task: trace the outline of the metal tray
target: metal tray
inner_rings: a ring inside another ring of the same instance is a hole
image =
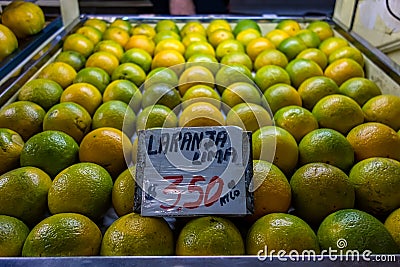
[[[400,254],[396,255],[374,255],[364,258],[360,255],[354,258],[338,256],[335,260],[328,255],[312,257],[288,257],[290,256],[268,258],[263,261],[256,256],[218,256],[196,257],[168,256],[135,256],[113,257],[62,257],[28,258],[20,257],[0,258],[0,266],[28,266],[32,267],[41,266],[117,266],[237,266],[264,266],[268,264],[275,266],[287,266],[295,263],[301,266],[383,266],[399,266],[400,260]],[[345,30],[326,17],[301,18],[295,17],[301,24],[317,19],[330,21],[336,34],[346,39],[363,52],[365,56],[366,77],[376,82],[381,88],[383,93],[395,94],[400,96],[400,67],[381,52],[370,45],[360,37]],[[105,15],[92,16],[82,15],[66,27],[62,27],[52,36],[47,39],[45,48],[38,49],[30,56],[31,60],[23,66],[23,71],[9,83],[0,84],[0,107],[6,103],[14,100],[21,85],[35,76],[41,68],[50,62],[61,49],[63,39],[89,18],[100,18],[111,22],[118,17]],[[176,21],[179,26],[190,20],[196,20],[206,23],[215,18],[223,18],[233,23],[241,19],[254,19],[259,23],[264,32],[274,27],[278,21],[292,17],[245,16],[222,16],[193,16],[187,17],[143,16],[119,17],[135,23],[141,22],[153,24],[162,19],[171,19]]]

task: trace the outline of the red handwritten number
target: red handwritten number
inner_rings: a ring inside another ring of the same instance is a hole
[[[183,204],[183,207],[190,209],[198,208],[201,204],[203,200],[204,196],[204,193],[201,187],[194,184],[197,182],[201,181],[205,181],[205,178],[202,176],[194,176],[190,182],[188,187],[188,191],[189,193],[198,192],[199,194],[199,196],[197,200],[193,202],[187,202]]]
[[[181,198],[181,192],[177,187],[183,180],[183,176],[181,175],[170,175],[172,176],[167,176],[163,177],[164,179],[169,180],[173,180],[173,182],[163,190],[164,195],[165,194],[172,195],[176,195],[177,197],[176,201],[170,206],[159,205],[163,209],[171,209],[175,207],[177,205]]]
[[[221,196],[224,184],[224,182],[220,177],[216,176],[214,176],[210,181],[207,186],[205,196],[204,203],[206,207],[208,207],[214,204]],[[209,194],[212,189],[216,184],[217,183],[218,183],[218,187],[216,192],[215,193],[212,197],[208,198]]]

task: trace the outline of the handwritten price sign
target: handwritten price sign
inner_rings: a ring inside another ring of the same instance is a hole
[[[231,215],[244,215],[252,212],[252,196],[248,191],[248,187],[252,174],[251,143],[251,135],[234,126],[217,127],[171,128],[146,130],[139,132],[138,147],[138,157],[136,169],[136,179],[137,187],[135,195],[135,211],[140,213],[144,216],[179,216],[212,214]]]

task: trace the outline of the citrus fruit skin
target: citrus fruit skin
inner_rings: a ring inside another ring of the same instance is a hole
[[[397,244],[400,248],[400,208],[398,208],[389,215],[386,219],[384,223],[384,225],[386,228],[390,233]]]
[[[392,237],[380,221],[368,213],[354,209],[344,209],[335,212],[327,216],[318,228],[317,235],[322,249],[326,249],[333,248],[338,249],[344,253],[350,250],[358,250],[360,253],[366,250],[370,250],[374,254],[390,254],[399,253],[399,249]],[[345,246],[341,243],[338,242],[345,239]],[[338,244],[342,244],[340,248],[338,248]]]
[[[250,215],[251,220],[254,221],[267,214],[272,213],[280,212],[284,213],[287,212],[291,204],[291,187],[284,173],[276,166],[266,161],[258,160],[253,160],[253,179],[252,181],[254,193],[254,211],[253,215]]]
[[[334,34],[332,29],[328,22],[318,20],[310,23],[306,28],[317,33],[321,41],[333,36]]]
[[[339,88],[335,82],[331,79],[327,77],[321,76],[316,76],[307,79],[303,82],[301,84],[298,88],[298,93],[301,95],[303,107],[311,111],[317,102],[324,97],[333,94],[340,94]]]
[[[1,20],[3,24],[11,29],[15,34],[19,38],[24,38],[28,36],[33,35],[41,31],[45,24],[45,19],[44,14],[41,8],[37,5],[33,3],[29,2],[22,2],[17,3],[13,3],[9,5],[4,9]]]
[[[136,166],[132,166],[121,173],[117,178],[114,183],[112,191],[112,204],[118,216],[122,217],[122,216],[132,212],[134,208],[135,183]]]
[[[258,159],[267,161],[271,162],[281,169],[286,175],[290,175],[293,171],[297,164],[298,158],[298,147],[296,141],[292,135],[287,131],[282,128],[274,126],[265,126],[255,131],[252,135],[252,145],[253,159]]]
[[[299,163],[302,165],[309,163],[316,162],[326,163],[337,167],[344,171],[348,171],[353,166],[354,160],[354,152],[352,147],[347,138],[337,131],[330,129],[322,128],[324,129],[317,129],[312,131],[303,137],[299,144]]]
[[[349,97],[342,95],[336,94],[334,95],[329,95],[319,100],[315,105],[312,110],[313,114],[317,120],[321,128],[330,128],[338,131],[343,134],[347,134],[351,129],[358,125],[362,124],[364,121],[364,114],[360,106],[354,100]]]
[[[83,107],[88,111],[90,115],[93,115],[98,107],[99,107],[102,101],[102,96],[100,92],[94,85],[87,83],[79,83],[73,84],[66,88],[62,94],[59,102],[73,102]]]
[[[335,61],[328,65],[324,71],[324,75],[334,80],[338,86],[340,86],[346,81],[352,78],[358,77],[362,77],[362,79],[365,75],[363,68],[355,61],[353,59],[347,58],[343,58]]]
[[[21,88],[18,94],[18,100],[23,101],[30,101],[40,105],[43,109],[48,110],[54,105],[58,103],[63,92],[63,88],[58,84],[52,80],[44,79],[34,79],[24,84]]]
[[[172,110],[165,106],[161,105],[152,105],[154,106],[149,106],[143,109],[138,115],[136,123],[136,127],[137,131],[138,131],[150,128],[160,127],[167,128],[176,127],[178,123],[178,119],[176,115]]]
[[[397,131],[400,129],[400,123],[398,118],[400,117],[400,97],[393,95],[382,95],[376,96],[370,99],[363,105],[362,109],[364,113],[366,122],[367,121],[379,122],[387,125]]]
[[[188,222],[181,231],[176,242],[176,254],[180,256],[202,256],[225,255],[243,255],[245,252],[244,242],[239,231],[233,223],[227,219],[214,216],[207,216],[194,219]]]
[[[285,68],[290,77],[292,84],[295,88],[298,88],[301,84],[303,82],[309,78],[316,76],[322,76],[323,72],[319,65],[315,62],[314,61],[302,58],[298,58],[289,62],[289,63]]]
[[[355,161],[357,162],[367,158],[376,157],[385,157],[394,159],[400,161],[400,136],[391,128],[383,124],[379,123],[372,122],[368,122],[357,126],[352,129],[347,135],[347,139],[352,146],[355,153]]]
[[[54,177],[63,169],[77,162],[78,160],[79,147],[75,140],[70,136],[60,131],[49,130],[37,134],[27,140],[21,153],[20,160],[21,166],[34,166],[43,170],[52,177]]]
[[[63,213],[50,216],[39,223],[31,230],[24,244],[22,252],[22,257],[49,257],[72,256],[94,256],[98,255],[101,243],[102,235],[100,230],[96,224],[84,215],[73,213]]]
[[[54,179],[48,193],[48,204],[50,212],[53,214],[70,212],[82,214],[94,220],[99,219],[107,210],[111,203],[111,194],[113,183],[111,176],[103,167],[93,163],[77,163],[61,171]]]
[[[146,74],[144,70],[138,65],[134,63],[126,62],[128,63],[123,63],[118,66],[113,72],[111,76],[112,81],[121,79],[125,79],[130,81],[134,83],[137,87],[140,87],[145,80],[146,76]]]
[[[392,159],[384,158],[370,158],[359,162],[351,169],[349,176],[351,182],[355,188],[356,196],[356,205],[359,209],[367,212],[379,218],[383,218],[389,215],[394,210],[400,206],[400,197],[398,193],[398,189],[400,186],[400,162]]]
[[[342,84],[339,88],[340,93],[350,97],[356,101],[361,107],[369,100],[374,97],[382,94],[380,88],[371,80],[364,78],[351,78]]]
[[[201,84],[213,87],[215,81],[214,80],[214,76],[212,72],[205,67],[199,66],[191,66],[193,67],[186,68],[179,77],[178,88],[181,96],[183,96],[190,87]]]
[[[0,41],[2,44],[2,46],[0,50],[0,61],[4,60],[7,56],[11,55],[18,47],[18,41],[16,37],[12,31],[9,28],[4,25],[0,24]]]
[[[291,178],[290,183],[292,190],[292,204],[295,209],[295,213],[307,222],[313,225],[318,226],[325,217],[331,213],[341,209],[354,207],[355,197],[355,193],[354,188],[350,182],[348,176],[337,167],[323,163],[310,163],[301,167],[295,172]]]
[[[195,103],[196,102],[208,102],[212,104],[217,108],[220,109],[221,107],[221,98],[218,92],[211,87],[206,85],[196,85],[191,87],[190,87],[183,96],[181,100],[182,102],[182,108],[184,109],[191,104]]]
[[[226,117],[226,125],[233,125],[238,126],[247,131],[254,132],[260,128],[266,126],[273,124],[270,113],[263,107],[259,105],[252,103],[241,103],[234,106],[228,113]]]
[[[248,29],[254,29],[260,32],[261,32],[261,28],[260,27],[257,23],[256,21],[249,19],[242,19],[237,22],[233,30],[232,31],[235,36],[236,36],[241,32]]]
[[[12,130],[5,128],[0,128],[0,163],[1,161],[0,170],[0,175],[6,172],[19,167],[19,160],[22,149],[24,145],[24,142],[19,134]]]
[[[251,226],[247,235],[246,244],[246,253],[252,255],[257,255],[261,249],[267,256],[274,252],[276,253],[281,250],[285,251],[287,253],[295,249],[300,254],[305,250],[312,250],[318,254],[320,250],[317,237],[314,232],[308,224],[298,217],[290,214],[280,213],[272,213],[264,216],[259,219]],[[267,246],[268,251],[264,251]]]
[[[146,108],[146,107],[158,104],[163,105],[169,107],[172,111],[175,107],[180,108],[178,106],[181,102],[181,97],[179,91],[174,88],[168,84],[161,83],[157,84],[154,84],[149,87],[147,87],[142,96],[142,108]]]
[[[163,218],[143,217],[138,214],[130,213],[116,220],[106,231],[103,238],[101,248],[100,255],[105,256],[168,256],[174,254],[174,242],[172,230],[171,230],[166,222]]]
[[[64,89],[73,83],[77,75],[77,73],[73,67],[66,63],[62,62],[53,62],[49,64],[44,68],[42,70],[39,74],[38,77],[39,78],[47,79],[55,81],[57,83]]]
[[[98,89],[100,93],[104,93],[104,91],[107,86],[110,82],[110,77],[106,71],[100,68],[96,67],[85,67],[79,71],[73,81],[74,84],[79,83],[88,83],[94,86]]]
[[[22,167],[10,171],[0,176],[0,203],[3,203],[0,207],[0,214],[12,216],[18,218],[28,225],[32,225],[42,218],[47,208],[47,194],[52,182],[49,176],[41,170],[35,167]]]
[[[105,90],[103,94],[103,102],[114,100],[119,100],[129,105],[133,110],[133,111],[137,112],[141,109],[142,94],[135,84],[127,80],[115,80],[108,85]]]
[[[254,76],[254,81],[262,92],[265,93],[266,90],[272,86],[278,84],[285,84],[290,85],[291,83],[290,77],[288,73],[281,67],[273,65],[268,65],[261,67],[256,73],[255,78]]]
[[[250,70],[246,67],[242,65],[233,65],[231,66],[222,66],[218,71],[215,76],[215,83],[217,86],[218,91],[219,91],[221,95],[225,89],[225,88],[234,83],[239,82],[244,82],[251,83],[252,81],[252,75]]]
[[[73,51],[77,52],[81,54],[86,58],[90,56],[93,52],[94,48],[94,44],[89,38],[82,34],[77,33],[73,33],[73,34],[68,35],[63,44],[63,51]]]
[[[225,125],[225,119],[223,115],[220,110],[213,105],[207,102],[198,102],[190,105],[183,110],[179,119],[178,123],[179,127],[188,127],[209,126],[221,126]]]
[[[288,131],[296,140],[299,143],[302,138],[308,133],[318,128],[318,123],[314,116],[313,116],[311,112],[304,108],[299,106],[295,106],[291,105],[292,106],[281,107],[274,115],[274,119],[275,125],[280,127]]]
[[[302,105],[302,100],[296,89],[288,84],[279,83],[271,86],[264,92],[264,96],[272,113],[276,113],[280,109],[284,107],[293,105],[300,106]]]
[[[94,48],[94,52],[104,51],[112,54],[117,57],[118,60],[122,60],[121,59],[124,53],[124,48],[118,43],[112,40],[102,40],[96,44]]]
[[[5,215],[0,215],[0,257],[14,257],[21,256],[22,248],[26,238],[30,231],[28,227],[20,220],[16,218]]]
[[[101,19],[95,18],[91,18],[87,20],[86,20],[83,25],[85,26],[89,26],[93,27],[97,29],[102,33],[107,29],[108,25],[109,24],[105,21]]]
[[[238,104],[243,103],[252,103],[260,105],[261,103],[261,97],[260,90],[251,84],[242,82],[238,82],[240,83],[235,83],[230,85],[226,88],[222,94],[221,100],[227,105],[232,108]]]

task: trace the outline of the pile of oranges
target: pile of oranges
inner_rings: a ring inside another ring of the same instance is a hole
[[[344,39],[336,36],[329,23],[317,21],[302,25],[293,20],[281,20],[273,30],[264,33],[256,21],[245,19],[232,24],[223,19],[215,19],[206,24],[190,20],[180,27],[172,20],[160,20],[154,25],[119,19],[109,22],[95,18],[87,20],[63,40],[62,51],[31,80],[21,87],[16,101],[3,107],[0,113],[0,256],[181,255],[255,255],[266,247],[272,251],[313,250],[317,253],[336,246],[337,239],[347,239],[347,249],[368,250],[380,254],[400,252],[400,120],[400,97],[383,93],[377,84],[366,78],[363,54]],[[254,193],[254,213],[242,218],[226,218],[215,216],[166,220],[162,218],[143,217],[133,212],[135,185],[135,168],[138,146],[137,131],[158,127],[190,127],[234,125],[252,133],[253,177],[251,189]],[[16,230],[8,234],[9,246],[4,245],[2,224]]]

